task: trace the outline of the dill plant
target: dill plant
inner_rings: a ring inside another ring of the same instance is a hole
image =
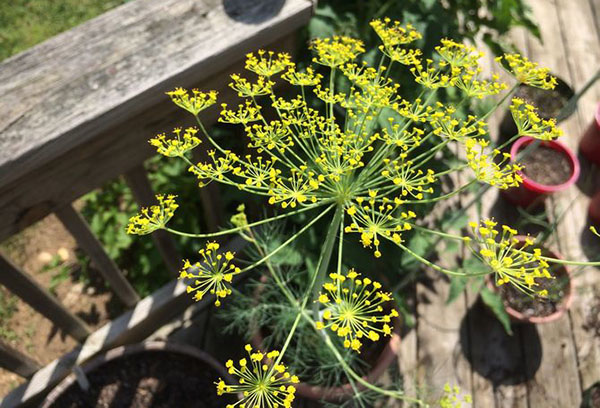
[[[291,407],[295,393],[294,384],[303,379],[284,365],[294,347],[296,334],[309,328],[333,356],[355,393],[369,392],[425,406],[425,402],[396,388],[382,387],[365,380],[345,358],[346,353],[358,354],[369,344],[379,342],[392,334],[395,316],[392,295],[366,271],[357,271],[345,266],[344,241],[355,238],[377,258],[384,256],[384,242],[397,247],[439,273],[470,277],[493,273],[497,285],[509,284],[533,296],[545,296],[538,288],[541,279],[551,279],[550,264],[577,263],[543,256],[533,241],[517,248],[516,231],[509,226],[499,226],[492,220],[472,220],[472,233],[464,236],[427,228],[418,219],[416,208],[451,198],[479,182],[504,190],[521,184],[520,165],[509,161],[509,156],[489,140],[486,120],[504,101],[509,100],[520,83],[550,90],[556,83],[547,70],[515,53],[497,59],[517,81],[510,89],[495,76],[483,80],[479,63],[482,54],[473,47],[444,38],[431,58],[410,44],[422,37],[414,27],[386,19],[370,22],[381,41],[379,65],[370,66],[359,58],[366,51],[361,40],[343,36],[312,40],[313,66],[300,70],[287,54],[261,51],[247,55],[246,68],[253,76],[232,75],[231,86],[244,101],[234,109],[223,103],[219,122],[243,126],[248,139],[249,154],[240,154],[220,146],[200,121],[200,113],[218,102],[217,92],[179,89],[167,93],[174,103],[194,116],[198,127],[174,130],[172,135],[160,134],[150,141],[160,154],[185,161],[202,186],[214,181],[260,197],[283,213],[251,222],[242,210],[231,220],[236,227],[214,233],[192,234],[166,226],[178,207],[174,195],[158,196],[158,203],[130,219],[129,233],[144,234],[160,229],[186,237],[211,240],[223,235],[239,233],[256,247],[258,258],[246,265],[237,262],[233,253],[223,252],[215,241],[207,241],[199,260],[185,261],[180,277],[187,281],[196,301],[210,295],[218,306],[233,296],[232,279],[259,267],[266,272],[287,323],[285,333],[277,333],[280,350],[259,351],[247,344],[247,358],[227,362],[228,371],[239,379],[238,385],[216,380],[218,394],[243,392],[243,399],[230,407]],[[404,236],[413,230],[465,244],[486,266],[486,271],[473,273],[447,269],[409,249]],[[294,287],[292,272],[273,267],[274,258],[320,221],[329,223],[316,264],[306,268],[303,285]],[[560,136],[554,120],[542,121],[533,106],[514,98],[511,109],[521,133],[546,140]],[[458,116],[456,108],[434,101],[438,90],[452,87],[463,93],[465,101],[505,93],[490,110],[480,116]],[[257,242],[255,231],[263,225],[302,214],[307,218],[302,226],[268,251]],[[465,159],[444,170],[435,170],[436,157],[451,146],[463,150]],[[457,171],[470,174],[470,180],[445,195],[436,188],[442,178]],[[187,153],[202,142],[210,145],[207,162],[193,163]],[[399,85],[389,78],[391,69],[408,70],[415,82]],[[275,95],[275,81],[285,81],[298,90],[293,97]],[[447,398],[439,402],[446,407],[457,401],[455,388],[448,388]],[[420,88],[417,99],[403,99],[403,88]],[[256,308],[255,317],[278,306],[268,301]]]

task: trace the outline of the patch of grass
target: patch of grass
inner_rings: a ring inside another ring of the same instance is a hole
[[[4,341],[11,342],[16,340],[18,336],[9,326],[9,322],[11,318],[17,310],[17,298],[6,290],[0,287],[0,336]]]
[[[13,0],[0,2],[0,61],[39,43],[52,36],[69,29],[106,11],[128,1],[129,0]]]

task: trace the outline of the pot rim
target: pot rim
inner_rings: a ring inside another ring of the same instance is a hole
[[[216,359],[206,352],[188,344],[164,341],[148,341],[132,344],[119,346],[100,353],[90,360],[85,362],[80,366],[84,373],[87,374],[101,367],[107,363],[122,357],[139,354],[149,351],[179,353],[197,359],[205,363],[213,369],[226,381],[230,383],[234,383],[233,379]],[[72,385],[76,382],[76,374],[73,371],[58,383],[46,397],[40,408],[50,408],[63,393]]]
[[[562,300],[557,306],[557,310],[552,314],[545,316],[536,316],[528,317],[509,306],[503,301],[504,308],[513,321],[536,324],[541,323],[546,323],[554,321],[560,318],[571,306],[573,299],[573,277],[568,265],[560,265],[569,279],[569,284],[568,282],[566,293]],[[498,294],[498,288],[494,283],[492,274],[486,275],[486,281],[488,288]],[[562,260],[563,258],[560,254],[555,251],[544,246],[541,246],[551,257]],[[523,243],[527,237],[523,235],[518,235],[514,237]]]
[[[541,145],[552,148],[553,150],[561,152],[567,157],[571,165],[571,174],[568,180],[563,183],[556,185],[545,185],[537,182],[527,177],[521,170],[517,173],[522,177],[524,186],[535,192],[548,194],[564,190],[576,182],[580,174],[580,165],[579,161],[573,152],[565,145],[561,142],[554,140],[544,141],[540,140]],[[515,142],[513,144],[510,151],[511,161],[516,162],[517,155],[521,147],[529,144],[538,139],[527,136],[525,137],[521,137]]]

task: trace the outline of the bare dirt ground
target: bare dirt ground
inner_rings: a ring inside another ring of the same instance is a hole
[[[53,287],[53,291],[61,303],[88,323],[92,329],[98,328],[110,319],[120,313],[121,309],[110,292],[103,288],[100,279],[93,279],[99,275],[92,268],[89,273],[94,281],[99,283],[84,284],[78,276],[80,269],[76,254],[77,244],[54,215],[52,215],[1,244],[0,251],[20,268],[31,276],[45,288]],[[72,349],[76,345],[76,341],[60,331],[49,321],[4,289],[0,287],[0,336],[2,340],[44,365]],[[0,398],[25,380],[20,377],[0,368]],[[49,270],[47,266],[53,260],[61,265]]]

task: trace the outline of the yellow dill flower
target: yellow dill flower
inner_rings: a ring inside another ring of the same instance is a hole
[[[245,166],[234,174],[244,179],[244,182],[239,184],[238,187],[243,190],[249,187],[254,187],[267,189],[271,187],[276,181],[281,173],[279,169],[275,168],[275,164],[277,160],[275,156],[270,159],[263,159],[263,157],[259,156],[254,159],[249,155],[246,157],[248,165]]]
[[[385,168],[381,171],[381,175],[386,179],[392,182],[396,188],[392,191],[400,190],[400,195],[403,199],[410,196],[418,200],[423,199],[425,193],[433,193],[433,187],[423,188],[436,182],[433,170],[429,169],[425,171],[418,169],[414,170],[414,162],[404,159],[405,154],[401,154],[399,159],[384,159]]]
[[[321,85],[317,85],[313,91],[317,97],[327,103],[332,104],[338,104],[345,100],[346,96],[344,93],[336,93],[332,92],[329,88],[322,88]]]
[[[289,127],[285,126],[281,121],[272,121],[265,125],[256,124],[245,128],[251,141],[248,145],[249,147],[256,148],[258,152],[262,152],[264,149],[271,150],[277,149],[278,151],[283,153],[286,149],[294,145]]]
[[[240,97],[254,97],[263,95],[267,95],[271,93],[274,82],[267,80],[263,76],[259,76],[255,83],[251,83],[246,79],[241,77],[237,74],[232,74],[231,77],[234,82],[230,83],[229,86],[236,91]]]
[[[245,67],[246,69],[255,73],[260,76],[266,77],[268,78],[284,70],[288,67],[294,65],[291,61],[290,55],[286,53],[279,53],[276,55],[271,51],[259,50],[256,57],[253,52],[246,55],[246,62]]]
[[[402,100],[398,103],[392,104],[391,107],[393,109],[402,116],[415,122],[426,122],[433,109],[431,106],[424,106],[421,99],[417,98],[414,102],[410,103],[412,102],[406,100]]]
[[[313,58],[313,62],[333,68],[337,67],[350,61],[355,59],[359,54],[365,51],[362,41],[345,36],[333,36],[335,37],[320,39],[314,39],[311,43],[310,48],[316,52],[316,56]]]
[[[179,279],[187,279],[191,280],[187,287],[187,293],[194,293],[194,300],[198,301],[202,299],[206,293],[216,296],[215,305],[220,307],[221,303],[220,299],[224,298],[231,293],[230,287],[233,277],[241,272],[240,268],[231,263],[234,257],[234,253],[228,251],[224,253],[216,253],[220,246],[215,242],[208,242],[204,248],[198,252],[202,256],[202,260],[193,264],[188,260],[184,260],[184,266],[179,275]]]
[[[534,240],[529,236],[525,238],[524,242],[516,238],[518,231],[504,224],[499,230],[497,222],[490,219],[485,219],[479,223],[471,222],[470,226],[475,237],[471,242],[479,244],[479,251],[474,247],[474,251],[478,256],[495,274],[497,285],[510,283],[525,293],[534,293],[537,285],[536,278],[552,279],[548,269],[550,265],[542,257],[540,248],[533,248]],[[547,295],[547,291],[541,291],[537,293],[542,296]]]
[[[239,160],[238,155],[227,150],[225,155],[219,157],[214,150],[206,152],[213,163],[200,163],[189,167],[188,171],[195,174],[200,181],[200,188],[208,184],[213,180],[222,181],[226,179],[225,174],[236,171],[240,167],[234,166]]]
[[[140,213],[130,218],[127,230],[127,234],[145,235],[151,233],[156,230],[163,228],[173,216],[175,211],[179,206],[175,201],[176,195],[156,195],[159,204],[151,206],[148,208],[142,208]]]
[[[242,395],[242,399],[234,404],[228,404],[226,408],[233,408],[237,406],[241,408],[276,408],[281,407],[290,408],[295,397],[296,388],[292,385],[299,382],[298,377],[290,374],[285,366],[276,360],[280,355],[279,351],[264,353],[259,350],[254,351],[250,345],[246,345],[245,349],[248,354],[248,358],[242,358],[238,363],[237,368],[232,359],[228,360],[225,365],[229,374],[236,376],[239,384],[233,385],[228,385],[221,379],[216,383],[218,396],[226,393]]]
[[[380,236],[397,243],[402,243],[402,232],[410,230],[413,227],[405,221],[417,216],[413,211],[402,212],[399,214],[395,214],[398,208],[401,203],[400,199],[391,200],[386,197],[376,201],[378,192],[372,189],[365,204],[365,198],[359,197],[356,200],[356,205],[352,204],[347,207],[346,212],[351,218],[352,222],[344,228],[346,233],[357,233],[361,234],[361,241],[364,247],[375,247],[374,253],[375,257],[380,257],[381,253],[379,249],[380,241]]]
[[[262,117],[259,106],[254,106],[251,101],[246,101],[244,105],[240,104],[237,111],[227,109],[227,104],[223,103],[222,105],[222,110],[219,118],[219,122],[235,124],[239,124],[246,125],[249,123],[261,120]]]
[[[453,107],[445,107],[438,102],[438,107],[443,108],[429,115],[429,120],[433,128],[433,134],[453,140],[462,141],[466,139],[486,135],[486,122],[477,119],[474,115],[467,116],[466,120],[460,120],[453,117],[453,115],[457,110]]]
[[[468,404],[472,404],[472,397],[468,394],[464,394],[461,398],[461,390],[459,386],[450,386],[450,384],[446,383],[443,389],[444,390],[444,394],[438,402],[439,408],[462,408],[464,403]]]
[[[391,48],[400,45],[405,45],[422,38],[421,33],[416,30],[411,24],[403,25],[398,21],[393,21],[387,17],[382,20],[376,18],[369,23],[379,37],[386,48]]]
[[[477,77],[481,72],[481,68],[477,67],[476,69],[468,68],[463,69],[460,74],[455,79],[454,86],[461,90],[469,97],[475,97],[481,99],[488,96],[497,94],[508,87],[507,85],[499,81],[499,76],[496,74],[492,75],[492,81],[484,80],[478,80]]]
[[[287,69],[286,73],[282,74],[282,78],[289,82],[291,84],[297,86],[314,86],[320,83],[322,76],[321,74],[316,74],[311,67],[307,67],[304,73],[296,71],[294,67]]]
[[[197,116],[199,112],[207,108],[216,103],[218,93],[217,91],[201,92],[196,89],[192,89],[192,94],[190,95],[188,91],[179,87],[174,90],[166,93],[176,105],[186,110],[196,116]]]
[[[392,295],[381,290],[381,284],[368,278],[360,278],[360,274],[351,269],[345,276],[337,273],[330,274],[331,281],[324,284],[322,292],[318,300],[325,308],[322,314],[322,321],[317,323],[317,329],[330,329],[340,337],[344,337],[344,347],[360,352],[363,339],[368,339],[374,342],[378,341],[382,335],[391,336],[393,328],[391,324],[393,319],[398,317],[398,312],[392,308],[388,313],[384,306],[393,300]]]
[[[281,97],[272,100],[272,107],[280,111],[290,111],[305,108],[307,104],[301,96],[297,96],[289,101]]]
[[[501,189],[507,189],[511,187],[516,187],[523,181],[521,177],[517,172],[522,169],[521,165],[508,163],[510,159],[510,154],[494,150],[490,153],[485,151],[489,143],[483,139],[478,139],[472,138],[465,141],[467,161],[469,166],[475,173],[478,180]],[[500,156],[500,160],[496,159]]]
[[[550,119],[546,120],[539,117],[534,106],[519,98],[513,98],[510,110],[518,131],[518,136],[527,136],[542,140],[552,140],[562,136],[562,130],[556,127],[556,119]]]
[[[158,153],[168,157],[180,157],[200,144],[201,140],[195,136],[199,129],[193,127],[189,127],[182,133],[182,128],[175,128],[173,131],[175,138],[168,139],[164,133],[159,134],[155,137],[149,140],[149,143],[156,148]]]
[[[388,120],[389,126],[384,127],[382,130],[381,138],[386,144],[395,146],[401,148],[402,151],[405,151],[412,147],[420,145],[421,140],[424,134],[423,130],[414,126],[409,130],[405,129],[405,125],[401,127],[399,123],[395,123],[395,119],[391,116]]]
[[[447,64],[443,61],[439,62],[437,69],[433,64],[433,60],[427,58],[425,67],[419,64],[409,70],[415,77],[415,81],[424,86],[431,89],[437,89],[441,87],[448,87],[454,85],[455,80],[460,72],[460,68],[451,68],[450,71],[445,72],[444,68]]]
[[[319,182],[314,173],[306,171],[306,166],[301,166],[297,168],[290,169],[290,177],[286,178],[276,178],[271,181],[271,185],[268,193],[270,197],[268,201],[270,205],[280,204],[283,209],[288,207],[295,208],[297,204],[316,203],[317,199],[315,192],[319,186]]]
[[[452,67],[456,68],[471,67],[469,68],[477,67],[478,60],[485,55],[474,47],[470,46],[447,39],[441,39],[441,45],[435,47],[435,49],[442,58]]]
[[[549,74],[549,69],[539,67],[538,64],[530,61],[525,57],[518,54],[505,54],[504,59],[507,63],[509,67],[508,71],[521,83],[543,89],[554,89],[557,83],[556,78]],[[496,61],[501,62],[503,57],[497,57]]]

